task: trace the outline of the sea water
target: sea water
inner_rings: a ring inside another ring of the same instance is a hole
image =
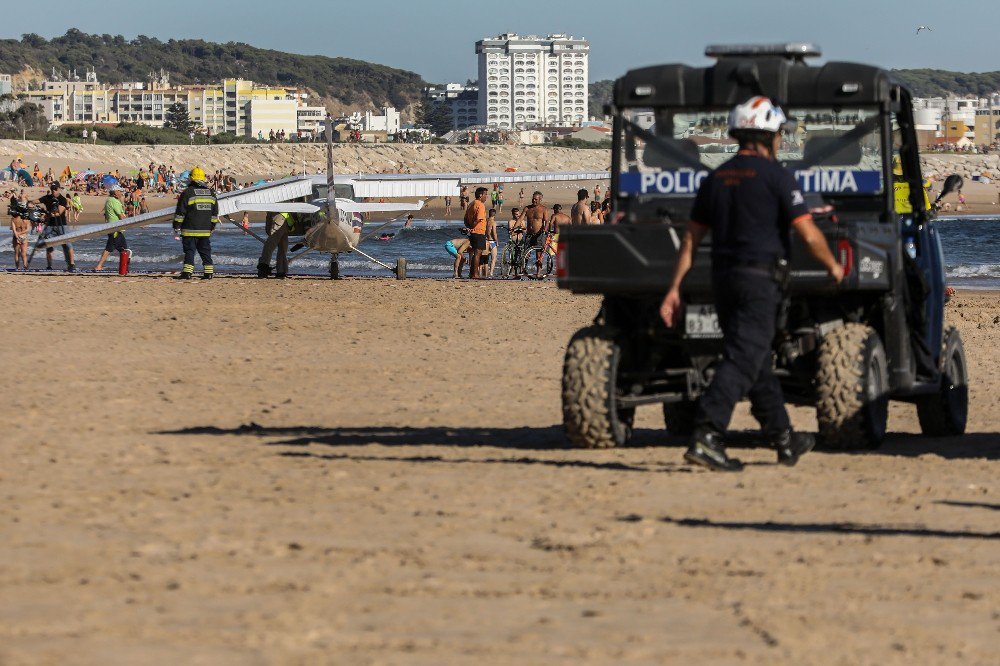
[[[403,228],[403,221],[390,223],[360,245],[360,249],[392,267],[398,257],[406,258],[408,277],[445,278],[452,276],[453,258],[444,248],[448,240],[460,238],[463,225],[460,220],[416,220],[412,228]],[[1000,215],[939,218],[939,223],[949,284],[956,287],[988,289],[1000,287],[1000,250],[994,240],[1000,232]],[[133,255],[130,269],[134,272],[178,272],[182,262],[181,244],[168,223],[125,231]],[[222,225],[212,237],[213,258],[217,274],[234,273],[255,273],[261,249],[261,243],[233,225]],[[294,275],[328,275],[329,255],[309,251],[291,262],[289,272]],[[341,255],[340,265],[343,276],[391,276],[390,272],[355,254]],[[93,269],[103,249],[106,236],[77,242],[75,248],[78,271]],[[8,242],[0,245],[0,267],[10,270],[13,266],[12,246]],[[54,268],[61,269],[65,266],[61,249],[55,248]],[[45,256],[40,252],[35,255],[31,268],[45,268]],[[113,255],[106,264],[109,273],[117,270],[117,257]],[[505,222],[498,226],[502,246],[506,241]],[[382,223],[365,224],[365,234],[374,232]],[[262,237],[263,225],[254,224],[250,229]],[[377,240],[378,234],[394,234],[389,240]],[[200,272],[200,260],[196,260],[196,266]],[[292,237],[290,247],[297,242]]]

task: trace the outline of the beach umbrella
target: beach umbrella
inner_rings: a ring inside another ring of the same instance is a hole
[[[120,181],[113,176],[109,175],[105,175],[101,180],[102,185],[109,188],[118,185]]]

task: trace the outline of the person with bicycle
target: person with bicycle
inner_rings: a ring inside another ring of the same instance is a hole
[[[525,250],[529,251],[534,248],[542,248],[545,240],[543,236],[549,230],[550,222],[549,211],[542,202],[543,197],[541,191],[535,191],[532,196],[532,203],[525,208],[526,228],[526,235]],[[541,269],[544,253],[538,252],[536,256],[536,278]]]

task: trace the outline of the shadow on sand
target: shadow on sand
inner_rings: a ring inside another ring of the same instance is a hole
[[[539,451],[567,449],[568,443],[561,426],[492,428],[433,426],[417,427],[372,426],[342,428],[314,426],[269,427],[251,423],[228,429],[211,426],[201,426],[153,433],[163,435],[244,436],[270,439],[267,446],[296,446],[323,445],[332,447],[377,445],[392,446],[492,447],[503,449]],[[874,451],[817,452],[821,454],[915,457],[931,454],[947,459],[975,459],[1000,460],[1000,433],[972,433],[959,437],[934,438],[902,433],[889,435],[880,448]],[[628,448],[657,447],[685,447],[687,438],[669,435],[658,429],[636,429]],[[759,433],[750,431],[730,432],[726,439],[731,447],[750,448],[763,446]]]
[[[196,427],[153,433],[162,435],[247,436],[275,439],[266,443],[270,446],[307,446],[315,444],[335,447],[372,445],[395,446],[490,447],[505,449],[542,451],[549,450],[567,450],[568,444],[561,426],[496,428],[449,427],[445,426],[411,427],[396,427],[388,426],[331,428],[311,426],[281,427],[267,427],[253,423],[230,429],[219,428],[212,426]],[[687,442],[682,438],[668,436],[662,430],[648,429],[636,429],[629,447],[684,446]]]
[[[990,540],[1000,540],[1000,532],[978,532],[963,530],[946,530],[929,528],[918,526],[887,526],[850,523],[794,523],[769,521],[759,522],[716,521],[708,519],[678,518],[669,516],[660,516],[657,521],[688,528],[701,528],[772,533],[816,534],[851,534],[869,536],[898,536]],[[620,522],[639,522],[644,518],[635,514],[618,517]]]

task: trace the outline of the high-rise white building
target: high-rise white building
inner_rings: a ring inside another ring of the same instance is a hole
[[[543,38],[534,35],[520,36],[511,32],[476,42],[476,51],[478,55],[479,89],[478,114],[479,124],[502,128],[522,128],[532,125],[567,125],[583,123],[588,117],[588,74],[589,44],[585,39],[559,34],[550,34]]]

